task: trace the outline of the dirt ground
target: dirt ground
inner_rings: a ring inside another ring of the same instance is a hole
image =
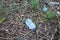
[[[52,20],[47,23],[46,23],[42,20],[40,19],[43,18],[41,15],[45,14],[41,12],[41,6],[43,5],[47,6],[44,4],[44,1],[40,2],[39,1],[39,5],[37,9],[36,10],[32,10],[31,7],[30,0],[0,0],[0,6],[3,6],[1,7],[0,7],[0,11],[4,12],[2,14],[4,15],[5,13],[7,17],[8,15],[8,17],[4,22],[0,24],[0,40],[58,40],[59,38],[60,28],[59,30],[60,26],[59,28],[60,24],[59,26],[60,18],[60,17],[58,14],[57,17],[53,20]],[[32,20],[36,25],[36,30],[30,30],[27,26],[24,21],[25,21],[26,17],[27,18],[33,19]],[[48,9],[51,11],[56,11],[58,10],[54,8],[56,7],[53,8],[49,6],[48,5]],[[27,3],[28,1],[28,5]],[[44,20],[46,20],[45,18]],[[27,2],[26,3],[26,1],[27,1]],[[1,15],[0,14],[0,16],[1,16]]]

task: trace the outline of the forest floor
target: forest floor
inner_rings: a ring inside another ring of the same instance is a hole
[[[60,22],[60,17],[58,14],[57,17],[55,19],[51,20],[50,21],[46,23],[45,20],[47,20],[43,17],[41,16],[45,14],[43,12],[42,14],[41,7],[41,6],[45,5],[46,6],[42,0],[42,2],[38,2],[40,3],[37,9],[36,10],[32,10],[31,7],[30,0],[26,1],[27,0],[0,0],[0,14],[1,12],[0,16],[5,16],[4,15],[9,17],[2,23],[0,23],[0,40],[55,40],[59,39],[60,28],[59,30],[60,26],[59,24]],[[29,18],[36,24],[36,30],[33,30],[29,29],[25,23],[25,19],[26,19]],[[55,11],[56,13],[57,9],[55,9],[55,6],[53,7],[47,6],[49,11]],[[27,4],[28,1],[28,6]],[[3,15],[1,15],[1,14],[2,14]],[[42,19],[43,19],[43,20],[42,21]]]

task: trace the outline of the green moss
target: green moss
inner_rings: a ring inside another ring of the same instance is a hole
[[[4,17],[0,18],[0,24],[7,19],[5,18],[7,17]]]
[[[32,5],[32,9],[37,9],[39,2],[39,0],[31,0]]]
[[[49,11],[43,16],[46,18],[50,20],[54,19],[56,17],[56,13],[55,12],[51,12]]]

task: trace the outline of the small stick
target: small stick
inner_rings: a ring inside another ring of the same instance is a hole
[[[55,34],[52,34],[51,40],[53,40]]]
[[[26,36],[32,32],[30,30],[28,33],[23,36]]]
[[[40,31],[40,33],[41,33],[49,39],[50,39],[50,37],[46,35],[46,34]]]

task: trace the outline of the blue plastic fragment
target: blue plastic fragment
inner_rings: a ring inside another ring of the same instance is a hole
[[[42,10],[42,12],[45,12],[49,9],[47,7],[43,7]]]
[[[34,30],[36,29],[36,26],[31,19],[30,20],[29,18],[25,20],[25,24],[26,24],[28,28],[29,26],[29,29]]]

